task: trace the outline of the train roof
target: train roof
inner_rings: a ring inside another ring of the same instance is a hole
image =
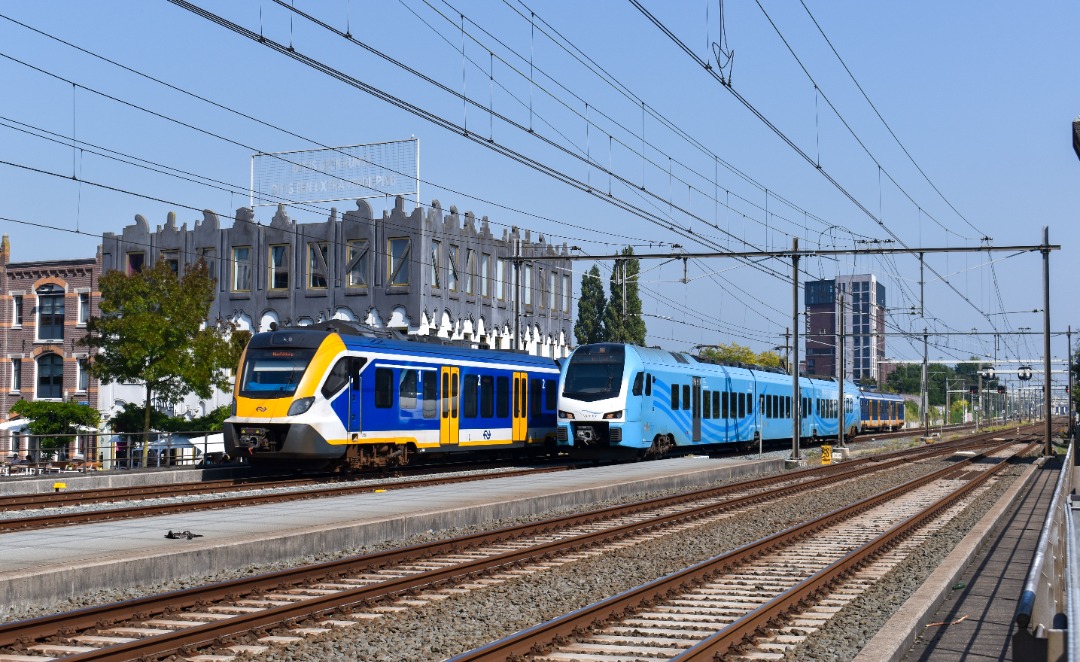
[[[862,388],[861,392],[864,397],[875,399],[897,401],[904,400],[904,397],[900,394],[880,392],[881,391],[869,391]]]
[[[554,359],[511,350],[477,349],[468,344],[439,338],[433,339],[423,336],[411,336],[339,320],[307,326],[278,328],[254,334],[248,344],[255,348],[287,345],[295,347],[317,348],[330,335],[338,335],[349,349],[370,349],[433,357],[444,357],[472,361],[489,361],[557,370],[559,366]]]
[[[783,369],[736,362],[725,362],[709,360],[696,355],[665,350],[658,347],[644,347],[636,345],[620,343],[597,343],[593,345],[584,345],[574,349],[575,353],[583,347],[610,347],[621,346],[636,353],[646,364],[657,364],[670,366],[699,364],[711,368],[719,367],[735,371],[744,371],[754,374],[755,378],[777,380],[790,379],[790,375]],[[813,384],[836,382],[834,378],[811,377],[805,374],[800,374],[800,382],[807,382]],[[849,380],[844,383],[851,387],[850,393],[858,393],[860,390],[855,383]]]

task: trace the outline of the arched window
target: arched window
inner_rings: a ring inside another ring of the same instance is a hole
[[[64,319],[65,315],[64,294],[63,288],[55,284],[47,284],[37,289],[38,306],[37,335],[37,340],[64,340]]]
[[[60,399],[63,395],[63,358],[57,354],[49,353],[41,356],[37,361],[38,384],[37,393],[37,399]]]

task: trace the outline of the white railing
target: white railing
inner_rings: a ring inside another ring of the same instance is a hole
[[[1073,618],[1072,610],[1076,608],[1074,579],[1079,576],[1074,516],[1073,473],[1074,449],[1071,443],[1063,462],[1052,500],[1043,525],[1015,616],[1017,630],[1013,638],[1013,660],[1027,662],[1057,660],[1077,660],[1076,652],[1067,650],[1076,646],[1069,646],[1068,624]]]

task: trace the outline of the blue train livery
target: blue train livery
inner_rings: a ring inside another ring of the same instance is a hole
[[[581,455],[628,454],[640,457],[657,457],[681,450],[732,445],[745,448],[759,441],[791,439],[795,412],[792,377],[786,373],[759,368],[712,363],[688,354],[616,343],[579,346],[562,365],[558,403],[558,443]],[[837,437],[840,431],[837,382],[800,377],[801,437],[811,439]],[[860,431],[859,389],[851,382],[845,383],[845,436],[852,437]]]

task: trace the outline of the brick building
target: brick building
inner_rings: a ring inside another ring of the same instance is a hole
[[[20,400],[76,401],[98,409],[98,382],[88,373],[88,351],[78,343],[86,334],[86,323],[90,315],[96,314],[100,294],[96,289],[100,276],[100,254],[90,258],[12,263],[9,237],[4,235],[0,244],[0,387],[0,418],[7,418],[11,407]],[[25,436],[25,425],[17,421],[8,421],[0,425],[0,458],[38,454],[37,440]],[[79,446],[88,442],[82,439],[59,451],[61,459],[79,451],[96,451]]]
[[[837,377],[842,359],[844,376],[857,381],[870,380],[883,382],[882,361],[885,356],[884,316],[885,312],[885,287],[874,275],[851,275],[829,280],[812,281],[805,284],[806,326],[806,369],[809,374]],[[842,323],[845,336],[844,357],[840,359],[838,348],[839,329],[838,320]]]

